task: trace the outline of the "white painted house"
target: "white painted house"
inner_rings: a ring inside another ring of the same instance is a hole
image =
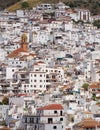
[[[27,128],[27,130],[30,130],[30,129],[33,130],[65,130],[65,126],[66,122],[65,124],[66,120],[65,122],[64,110],[63,106],[60,104],[54,103],[56,104],[49,104],[43,107],[38,108],[37,111],[36,115],[35,116],[33,115],[24,115],[23,118],[24,130],[26,130],[25,128]]]

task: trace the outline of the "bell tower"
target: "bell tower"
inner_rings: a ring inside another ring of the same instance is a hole
[[[28,45],[27,40],[27,36],[24,32],[24,34],[22,34],[21,39],[21,47],[24,51],[28,51]]]

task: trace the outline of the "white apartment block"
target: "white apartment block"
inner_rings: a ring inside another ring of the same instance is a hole
[[[52,9],[52,5],[47,3],[43,4],[41,4],[38,6],[37,7],[38,10],[51,10]]]
[[[14,81],[17,82],[21,82],[21,88],[20,88],[22,92],[29,93],[27,92],[32,93],[30,92],[38,90],[42,91],[45,91],[48,87],[50,88],[52,83],[57,82],[63,82],[64,80],[64,71],[61,67],[55,68],[46,67],[45,65],[34,65],[33,70],[29,72],[25,71],[27,72],[21,72],[15,73],[14,77]]]
[[[90,11],[87,9],[77,9],[78,13],[78,18],[79,20],[83,20],[85,22],[89,22],[90,20]]]
[[[21,86],[21,91],[26,92],[26,93],[29,92],[30,93],[35,90],[39,90],[43,91],[46,90],[46,84],[47,86],[46,81],[46,73],[44,72],[39,72],[41,71],[37,72],[30,72],[29,75],[29,83],[22,83]]]
[[[33,42],[35,43],[36,42],[37,43],[44,44],[48,42],[49,40],[49,36],[50,34],[46,31],[36,31],[38,32],[33,32]]]

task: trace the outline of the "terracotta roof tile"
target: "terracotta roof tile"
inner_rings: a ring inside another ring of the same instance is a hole
[[[29,53],[31,54],[28,55],[35,57],[37,55],[35,54]]]
[[[87,114],[91,114],[93,113],[89,111],[85,111],[82,113]]]
[[[13,58],[19,56],[20,53],[22,52],[26,52],[28,51],[24,51],[22,48],[18,48],[20,49],[15,50],[10,54],[6,57],[9,58]]]
[[[93,83],[89,86],[91,89],[100,88],[100,82],[97,82]]]
[[[87,118],[81,121],[81,122],[76,125],[77,126],[81,128],[94,128],[99,127],[100,129],[100,122],[97,121],[91,118]]]
[[[7,127],[4,127],[0,128],[0,130],[11,130],[11,129]]]
[[[40,61],[36,62],[38,63],[45,64],[44,62]]]
[[[61,104],[51,104],[37,109],[38,110],[62,110],[63,108]]]

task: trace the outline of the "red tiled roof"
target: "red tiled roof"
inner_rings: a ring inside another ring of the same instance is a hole
[[[97,121],[91,118],[87,118],[83,120],[79,123],[76,125],[82,128],[94,128],[99,127],[100,129],[100,122]]]
[[[65,13],[77,13],[77,10],[69,9],[65,11],[67,12]]]
[[[92,83],[89,87],[92,89],[100,88],[100,82],[94,82],[96,83]]]
[[[38,63],[34,63],[33,66],[36,65],[38,65]]]
[[[28,55],[35,57],[37,55],[35,54],[29,53],[31,54]]]
[[[66,130],[71,130],[71,128],[66,128]]]
[[[18,56],[20,52],[28,52],[26,51],[25,51],[21,48],[18,49],[14,51],[6,57],[10,58],[17,57]]]
[[[18,94],[17,96],[21,97],[22,96],[27,96],[27,94]]]
[[[40,61],[36,62],[39,63],[44,64],[44,62]]]
[[[61,104],[51,104],[37,109],[38,110],[62,110],[63,108]]]
[[[82,113],[87,114],[91,114],[93,113],[89,111],[85,111]]]
[[[0,128],[0,130],[11,130],[11,129],[7,127],[4,127]]]
[[[71,130],[71,128],[66,128],[66,130]]]

